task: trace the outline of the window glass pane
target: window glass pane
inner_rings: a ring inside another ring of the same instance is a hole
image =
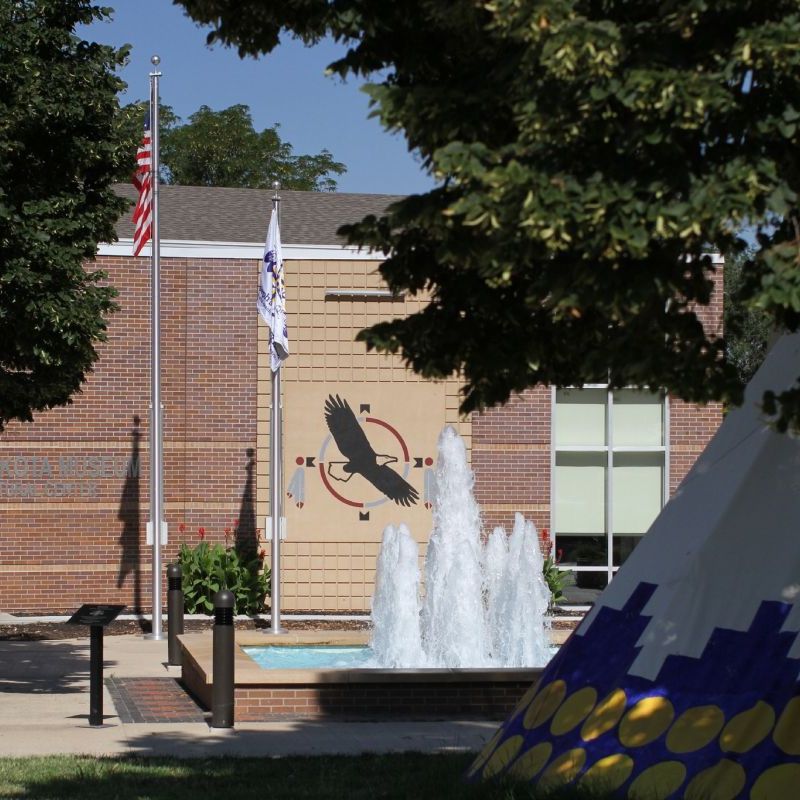
[[[597,572],[574,572],[575,582],[565,587],[564,591],[565,599],[561,602],[566,604],[589,605],[595,601],[606,586],[608,581],[607,571]]]
[[[570,534],[556,534],[556,553],[559,560],[559,564],[563,567],[579,566],[584,567],[606,567],[608,562],[607,539],[605,535],[594,536]]]
[[[642,536],[647,530],[662,508],[664,458],[662,453],[615,453],[613,459],[613,479],[612,530],[615,535],[620,534]]]
[[[574,390],[558,390],[556,394],[555,437],[556,449],[560,446],[606,446],[606,404],[607,392],[603,389],[576,389]]]
[[[614,392],[613,427],[613,446],[663,446],[663,400],[660,394],[636,390],[619,390]]]
[[[641,536],[637,536],[614,535],[613,540],[613,565],[617,567],[621,566],[627,559],[641,540]]]
[[[606,527],[606,453],[556,453],[555,495],[555,530],[558,535],[573,535],[605,533]]]

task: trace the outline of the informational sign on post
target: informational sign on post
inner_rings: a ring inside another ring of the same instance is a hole
[[[103,629],[115,619],[124,609],[126,605],[96,604],[83,604],[69,619],[66,624],[87,625],[90,629],[90,701],[89,724],[93,726],[103,725]]]
[[[67,624],[74,624],[105,627],[113,621],[124,609],[125,605],[84,604],[67,620]]]

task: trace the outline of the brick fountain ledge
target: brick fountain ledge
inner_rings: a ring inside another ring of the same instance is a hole
[[[541,677],[542,668],[420,669],[312,669],[266,670],[259,667],[241,648],[247,646],[282,645],[318,645],[349,646],[369,644],[370,631],[298,631],[273,636],[255,631],[236,631],[234,660],[235,684],[235,719],[239,721],[265,721],[289,717],[371,719],[401,718],[410,719],[452,719],[501,718],[509,715],[525,691]],[[179,636],[182,652],[182,680],[189,691],[207,708],[211,707],[212,675],[212,634],[202,633]],[[548,634],[553,644],[562,644],[572,631],[551,629]]]

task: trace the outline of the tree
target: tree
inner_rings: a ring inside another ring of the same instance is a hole
[[[737,234],[746,219],[756,227],[759,251],[745,261],[740,303],[763,309],[777,327],[794,330],[800,322],[798,189],[800,185],[800,16],[796,2],[675,0],[668,4],[647,0],[529,0],[382,2],[359,0],[176,0],[197,21],[214,26],[210,38],[236,45],[242,54],[269,52],[285,29],[310,44],[329,34],[347,47],[331,72],[379,77],[369,88],[377,114],[387,128],[401,130],[440,184],[433,191],[398,202],[381,218],[369,218],[346,229],[351,242],[390,252],[380,271],[392,289],[432,296],[425,309],[404,319],[378,324],[359,335],[371,347],[398,353],[417,373],[435,378],[459,372],[465,379],[462,411],[505,401],[511,393],[537,384],[568,385],[608,379],[612,386],[664,386],[688,401],[740,403],[744,387],[735,367],[725,356],[725,341],[704,331],[694,309],[709,302],[715,269],[707,249],[741,253],[747,245]],[[800,386],[764,399],[779,428],[800,427]]]
[[[114,289],[104,283],[105,273],[83,267],[96,256],[98,242],[115,240],[114,224],[128,203],[115,196],[110,186],[121,155],[114,127],[118,91],[125,86],[114,74],[127,52],[80,40],[73,32],[76,26],[107,16],[106,11],[92,6],[89,0],[0,0],[0,259],[0,431],[10,419],[31,420],[33,412],[68,403],[98,356],[94,345],[105,337],[105,317],[113,308]]]
[[[736,368],[742,382],[747,383],[764,360],[773,328],[770,316],[763,310],[749,306],[738,300],[744,286],[744,264],[755,255],[749,247],[744,252],[732,254],[726,258],[724,284],[724,322],[727,358]]]
[[[278,180],[283,188],[312,191],[336,191],[337,185],[334,176],[346,172],[344,164],[335,161],[329,151],[323,150],[317,155],[294,155],[292,146],[280,138],[277,124],[258,133],[254,128],[250,108],[245,105],[235,105],[221,111],[215,111],[204,105],[189,117],[188,123],[182,125],[170,106],[160,106],[160,119],[162,179],[169,184],[270,189],[274,180]],[[138,102],[127,106],[121,112],[119,125],[130,145],[132,155],[141,136],[146,103]],[[133,155],[127,171],[123,178],[127,179],[133,169]]]
[[[130,182],[136,166],[136,153],[143,136],[145,118],[148,113],[148,103],[144,101],[137,101],[121,107],[116,117],[115,122],[118,137],[123,144],[125,156],[117,171],[116,176],[117,181],[126,183]],[[174,112],[171,106],[159,103],[159,128],[162,139],[166,135],[179,123],[180,119]],[[161,171],[161,180],[165,180],[167,176],[164,170],[162,158]]]

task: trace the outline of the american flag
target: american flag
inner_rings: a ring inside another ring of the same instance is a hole
[[[150,115],[149,110],[145,117],[143,138],[138,148],[136,157],[137,163],[135,171],[132,177],[132,183],[139,193],[133,216],[133,222],[135,227],[134,236],[133,255],[137,256],[146,243],[151,239],[152,215],[152,177],[151,173],[152,157],[152,142],[150,126]]]

